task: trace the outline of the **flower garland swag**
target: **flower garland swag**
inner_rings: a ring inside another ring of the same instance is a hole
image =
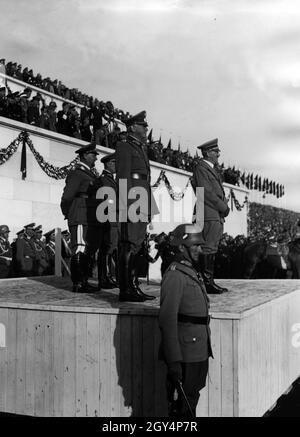
[[[77,157],[73,160],[67,165],[62,167],[56,167],[49,163],[45,161],[43,157],[40,154],[35,148],[30,138],[29,139],[29,135],[26,131],[27,137],[27,144],[34,156],[39,165],[46,174],[50,177],[58,180],[61,179],[65,179],[69,171],[74,168],[77,162],[79,162],[79,157]]]
[[[190,183],[190,177],[183,191],[179,193],[175,191],[174,190],[171,186],[171,185],[166,175],[164,170],[161,170],[160,174],[157,180],[153,186],[152,184],[152,188],[156,189],[160,184],[162,182],[164,182],[171,198],[175,201],[181,201],[184,196],[188,186]]]
[[[240,211],[243,209],[248,202],[248,197],[246,196],[244,201],[243,204],[240,204],[236,197],[234,192],[232,188],[231,187],[229,194],[227,198],[227,201],[231,200],[231,211],[233,211],[233,204],[237,210]]]
[[[24,132],[21,132],[16,139],[11,142],[10,145],[5,148],[0,149],[0,165],[2,165],[5,163],[14,155],[18,148],[20,143],[23,143],[24,139]]]

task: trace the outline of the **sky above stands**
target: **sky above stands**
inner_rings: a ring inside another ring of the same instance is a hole
[[[285,185],[284,207],[300,211],[300,197],[298,191],[300,183],[300,2],[296,0],[142,0],[17,0],[0,0],[1,56],[32,68],[35,74],[39,72],[45,77],[57,78],[71,88],[75,87],[104,101],[111,100],[115,106],[133,113],[146,109],[155,140],[161,136],[165,146],[171,137],[173,147],[177,148],[179,141],[184,152],[188,146],[191,153],[195,153],[196,145],[218,136],[222,152],[221,159],[227,165],[232,165]]]

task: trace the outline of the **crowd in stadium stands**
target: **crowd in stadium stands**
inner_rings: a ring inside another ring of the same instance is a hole
[[[78,105],[63,101],[62,108],[58,110],[56,102],[52,101],[47,105],[41,93],[32,91],[30,87],[25,88],[22,92],[11,92],[4,82],[0,83],[0,116],[6,117],[25,123],[89,142],[94,141],[100,145],[114,149],[118,140],[124,135],[119,126],[118,120],[124,122],[131,114],[114,107],[113,103],[109,101],[105,102],[83,93],[76,88],[69,88],[57,79],[52,80],[48,77],[43,78],[40,73],[34,75],[33,70],[11,61],[7,63],[3,57],[0,61],[0,72],[36,87],[57,95],[64,99],[72,101]],[[156,141],[152,139],[152,129],[148,137],[148,149],[149,159],[160,163],[191,172],[200,159],[199,155],[191,156],[188,150],[183,152],[178,144],[177,150],[171,148],[171,139],[166,148],[160,139]],[[255,189],[274,195],[278,198],[284,196],[284,186],[252,174],[246,174],[237,169],[229,167],[225,168],[223,164],[219,168],[223,181],[235,185],[243,185],[250,189]]]

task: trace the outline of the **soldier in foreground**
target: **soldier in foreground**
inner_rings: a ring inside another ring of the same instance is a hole
[[[160,356],[167,365],[167,393],[169,404],[169,416],[187,417],[196,416],[196,408],[199,398],[201,389],[205,387],[208,370],[208,359],[212,354],[210,339],[209,316],[209,301],[201,275],[197,272],[195,267],[197,264],[202,245],[204,241],[198,226],[190,224],[181,224],[173,232],[173,238],[170,243],[175,247],[176,254],[175,261],[170,264],[162,279],[161,292],[161,303],[159,315],[159,323],[162,339],[160,350]],[[184,399],[183,392],[188,399]]]
[[[96,288],[91,286],[87,281],[88,277],[89,262],[91,255],[95,253],[97,244],[99,237],[97,234],[99,228],[96,216],[96,201],[94,193],[94,184],[97,176],[92,172],[99,153],[94,144],[92,143],[80,148],[75,152],[79,155],[80,161],[72,171],[68,174],[61,201],[61,209],[63,214],[68,221],[68,225],[71,236],[71,248],[73,254],[71,260],[71,277],[73,284],[73,292],[90,293],[96,291]]]

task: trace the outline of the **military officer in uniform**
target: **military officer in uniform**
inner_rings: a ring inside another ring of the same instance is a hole
[[[0,279],[10,277],[12,272],[11,270],[12,266],[12,249],[9,240],[8,241],[10,231],[8,226],[6,225],[0,225]]]
[[[42,240],[43,231],[42,229],[42,225],[38,225],[34,230],[35,233],[33,237],[33,243],[36,253],[35,269],[35,274],[39,276],[45,275],[48,273],[49,267],[49,261],[48,254],[46,249],[46,245]]]
[[[151,190],[150,179],[150,166],[146,148],[147,132],[146,110],[126,119],[127,137],[126,141],[119,141],[116,146],[116,178],[118,189],[118,200],[120,228],[119,271],[120,292],[119,297],[119,301],[144,301],[155,297],[145,294],[135,283],[135,278],[137,278],[136,264],[134,259],[141,247],[146,235],[147,225],[150,222],[153,215],[159,213]],[[136,211],[138,218],[132,216],[132,206],[136,201],[140,192],[146,194],[141,197],[140,207]]]
[[[201,246],[204,242],[202,234],[197,224],[180,224],[173,232],[173,238],[170,244],[175,247],[176,255],[175,259],[166,270],[162,279],[161,290],[161,298],[159,316],[159,324],[162,338],[160,350],[160,356],[167,365],[167,392],[169,404],[169,415],[174,416],[187,417],[196,415],[196,407],[200,396],[199,392],[205,386],[208,369],[208,360],[212,353],[210,338],[209,318],[209,299],[200,273],[196,271]],[[188,405],[182,394],[181,386],[186,396]]]
[[[35,274],[34,270],[36,259],[36,251],[34,247],[33,240],[34,233],[35,223],[31,223],[24,226],[24,231],[21,237],[16,240],[16,259],[18,272],[18,276],[25,277],[32,276]]]
[[[96,252],[95,246],[97,247],[99,236],[98,224],[96,216],[95,180],[96,176],[93,170],[98,153],[95,144],[91,143],[75,151],[79,156],[80,160],[73,170],[70,171],[66,179],[66,182],[61,201],[61,209],[63,214],[68,221],[68,225],[71,236],[71,247],[73,254],[71,260],[71,276],[74,292],[92,292],[97,290],[87,283],[90,257]]]
[[[104,289],[112,289],[118,287],[118,285],[112,274],[112,259],[117,267],[118,261],[117,253],[118,245],[118,231],[117,214],[109,220],[107,207],[103,212],[104,216],[107,220],[103,222],[99,221],[100,231],[100,238],[99,243],[98,258],[97,262],[98,266],[98,278],[99,290]],[[96,182],[97,188],[102,188],[109,187],[112,191],[112,196],[107,195],[105,201],[109,203],[116,213],[116,199],[117,185],[113,175],[116,171],[116,166],[115,153],[104,156],[101,160],[104,165],[104,170]]]
[[[55,229],[51,229],[51,230],[47,232],[44,234],[45,240],[45,246],[47,254],[48,260],[48,274],[50,275],[54,275],[55,271]]]
[[[217,252],[219,243],[223,233],[223,229],[225,218],[229,213],[230,210],[228,206],[223,187],[221,178],[216,168],[220,154],[220,150],[218,146],[218,139],[214,139],[199,146],[201,150],[203,157],[195,168],[192,177],[192,186],[196,193],[197,187],[204,187],[204,223],[203,236],[206,243],[202,246],[203,254],[200,260],[199,269],[201,270],[208,294],[220,294],[229,290],[219,286],[214,282],[214,271],[215,255]]]

